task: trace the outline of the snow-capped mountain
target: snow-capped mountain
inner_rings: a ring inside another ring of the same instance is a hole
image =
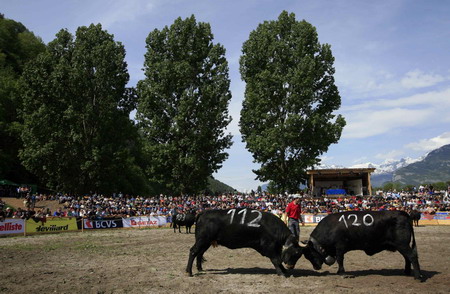
[[[412,163],[422,160],[424,157],[416,159],[411,158],[407,157],[397,160],[391,159],[387,160],[380,164],[372,163],[371,162],[358,164],[353,165],[349,167],[346,167],[338,165],[328,165],[322,164],[314,168],[316,169],[329,169],[352,168],[376,168],[374,174],[381,174],[392,173],[396,170],[400,168],[404,167]]]
[[[387,160],[380,164],[368,163],[351,166],[353,168],[376,168],[374,174],[381,174],[392,173],[398,169],[406,166],[412,163],[423,160],[424,157],[422,157],[415,159],[407,157],[406,158],[402,158],[398,160],[391,159]]]
[[[407,166],[413,163],[418,162],[423,160],[425,156],[415,159],[407,157],[396,160],[387,160],[380,164],[370,163],[371,162],[358,164],[348,167],[349,168],[375,168],[374,174],[372,172],[371,178],[372,186],[377,187],[381,186],[386,182],[392,181],[394,176],[395,171],[399,169]],[[335,165],[321,165],[314,167],[317,169],[335,169],[344,168],[346,167]]]

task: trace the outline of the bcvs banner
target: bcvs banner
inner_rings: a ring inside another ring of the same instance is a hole
[[[94,220],[84,219],[84,229],[103,229],[118,228],[122,228],[123,224],[122,219],[116,219],[98,220]]]
[[[303,215],[303,216],[305,223],[310,224],[315,224],[319,223],[322,219],[326,217],[329,214],[319,214],[315,215],[309,214],[305,214],[307,215]]]

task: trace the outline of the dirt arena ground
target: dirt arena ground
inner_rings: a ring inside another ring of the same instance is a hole
[[[279,277],[269,260],[252,249],[231,250],[224,247],[210,248],[205,255],[204,272],[197,273],[194,266],[194,277],[187,277],[184,273],[187,261],[189,249],[194,243],[194,234],[175,233],[170,229],[155,229],[129,230],[123,229],[0,238],[0,293],[371,293],[450,293],[450,226],[423,226],[415,229],[420,262],[423,274],[429,279],[422,283],[403,275],[404,259],[399,253],[383,252],[371,257],[360,251],[353,251],[346,255],[345,265],[350,277],[344,278],[336,275],[337,265],[329,267],[325,265],[321,271],[314,271],[310,263],[302,256],[290,278]],[[303,240],[308,237],[314,227],[302,227],[301,235]]]

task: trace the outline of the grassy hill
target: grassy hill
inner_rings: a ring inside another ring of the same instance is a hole
[[[236,190],[230,186],[215,179],[211,177],[208,181],[209,184],[208,187],[209,192],[213,194],[220,193],[226,193],[235,192]]]

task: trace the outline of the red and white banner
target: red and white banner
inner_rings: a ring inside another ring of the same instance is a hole
[[[25,229],[25,221],[22,219],[6,219],[2,222],[0,222],[0,234],[23,234]]]
[[[140,217],[136,217],[124,218],[122,219],[123,223],[123,227],[127,228],[131,227],[135,228],[146,227],[158,227],[165,226],[167,223],[166,218],[162,216],[146,217],[148,216],[142,216]]]
[[[320,222],[321,220],[327,216],[327,214],[320,214],[314,215],[310,214],[306,214],[301,216],[303,217],[305,223],[310,224],[316,224]]]

